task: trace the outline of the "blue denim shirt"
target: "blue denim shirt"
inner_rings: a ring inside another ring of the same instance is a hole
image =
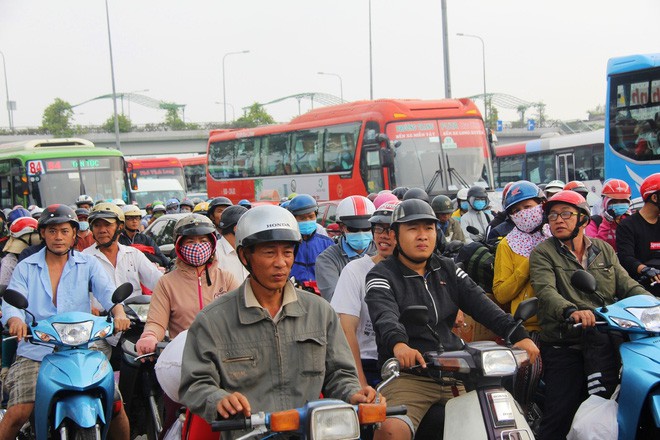
[[[112,295],[115,289],[115,284],[95,257],[82,254],[76,251],[70,255],[61,275],[57,291],[57,307],[53,303],[53,295],[50,277],[45,259],[46,248],[18,263],[12,276],[8,289],[13,289],[25,295],[29,303],[28,310],[35,315],[37,322],[57,314],[73,311],[87,312],[91,311],[89,291],[90,287],[94,295],[107,311],[112,305]],[[36,345],[20,340],[16,354],[40,362],[42,358],[53,351],[51,347]],[[12,317],[18,317],[29,324],[31,317],[26,320],[25,312],[3,302],[2,309],[2,321],[4,325]]]

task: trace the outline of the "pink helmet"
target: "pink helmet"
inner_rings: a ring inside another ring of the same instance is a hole
[[[390,202],[395,202],[399,200],[395,195],[390,192],[384,192],[377,195],[373,202],[375,209],[379,209],[382,204]]]

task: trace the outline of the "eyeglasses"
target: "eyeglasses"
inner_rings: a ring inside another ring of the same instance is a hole
[[[386,234],[390,232],[391,230],[391,228],[387,226],[388,227],[384,226],[376,225],[377,226],[373,226],[373,233],[376,234]]]
[[[348,227],[347,225],[347,230],[349,233],[364,232],[370,232],[371,230],[371,228],[358,228]]]
[[[579,214],[576,212],[568,211],[564,211],[560,213],[553,212],[547,215],[548,220],[551,221],[555,221],[560,217],[565,220],[569,220],[572,216],[576,216]]]

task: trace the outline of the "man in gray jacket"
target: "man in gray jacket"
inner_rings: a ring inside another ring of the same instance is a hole
[[[250,273],[248,279],[237,289],[222,296],[199,313],[190,328],[183,356],[180,391],[181,403],[208,421],[232,416],[239,413],[246,417],[250,416],[253,408],[258,411],[276,411],[300,407],[307,401],[319,398],[321,392],[327,397],[340,399],[354,404],[374,401],[376,393],[372,387],[360,387],[354,360],[336,314],[328,302],[316,295],[295,289],[289,279],[296,249],[301,237],[296,220],[290,212],[280,207],[267,205],[254,208],[243,215],[237,224],[236,239],[239,257]]]

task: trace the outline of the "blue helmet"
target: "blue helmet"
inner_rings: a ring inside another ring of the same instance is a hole
[[[179,208],[180,204],[179,200],[176,198],[170,198],[165,202],[166,209],[175,209]]]
[[[543,198],[543,193],[537,185],[531,182],[524,180],[515,182],[511,185],[504,199],[504,209],[507,211],[516,204],[522,201],[530,199],[539,199]]]
[[[241,199],[238,203],[238,205],[245,207],[246,209],[250,209],[251,207],[251,203],[249,200],[245,199]]]
[[[31,215],[29,211],[23,207],[17,207],[10,211],[8,215],[7,216],[7,222],[10,224],[19,218],[24,217],[31,217]]]
[[[294,197],[290,202],[286,208],[294,215],[302,215],[318,211],[318,205],[316,200],[311,196],[307,194],[299,194]]]

